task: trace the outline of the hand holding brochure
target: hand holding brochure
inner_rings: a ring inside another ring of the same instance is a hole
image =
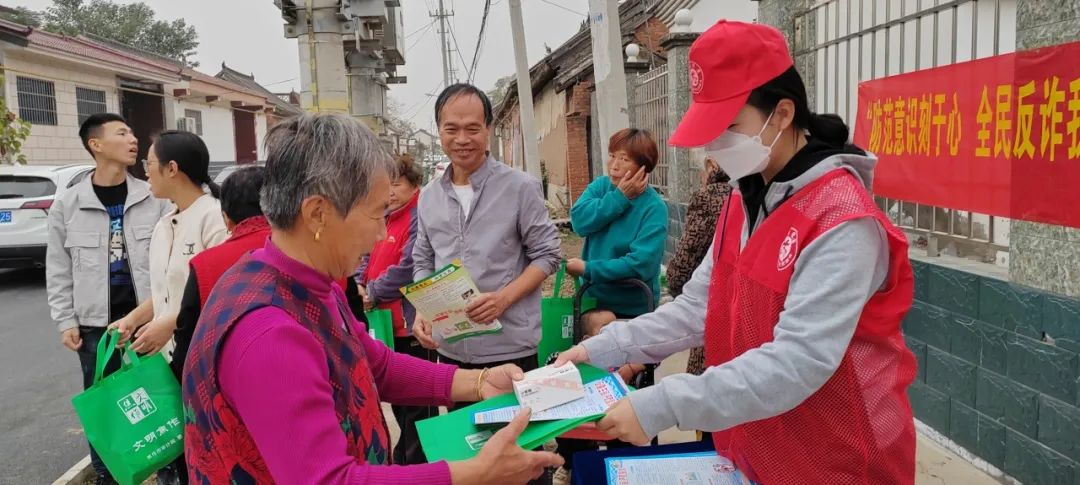
[[[601,379],[590,382],[585,386],[585,397],[554,407],[534,413],[530,418],[530,422],[575,419],[601,415],[619,400],[626,396],[629,390],[618,374],[609,374]],[[515,414],[522,408],[519,404],[485,411],[476,412],[473,416],[473,424],[480,425],[510,422]]]
[[[488,324],[482,324],[471,321],[465,314],[469,301],[480,293],[459,259],[455,261],[437,271],[429,277],[401,288],[401,292],[414,307],[418,313],[431,321],[434,333],[448,342],[454,342],[469,337],[502,332],[502,327],[498,319]]]
[[[451,461],[468,459],[476,455],[501,424],[483,425],[478,426],[473,420],[477,413],[516,406],[518,403],[514,393],[506,393],[450,412],[446,414],[417,422],[417,429],[423,449],[429,461],[447,460]],[[517,443],[525,449],[535,449],[551,439],[584,423],[598,420],[608,408],[604,407],[594,414],[574,418],[543,421],[532,420],[518,438]],[[586,386],[592,382],[609,378],[618,379],[606,371],[587,364],[578,364],[577,367]],[[629,392],[628,388],[622,387],[622,396]],[[621,380],[614,380],[621,386]]]

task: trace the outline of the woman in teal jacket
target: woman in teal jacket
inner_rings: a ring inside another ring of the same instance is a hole
[[[598,334],[602,327],[618,319],[629,319],[648,312],[660,300],[659,276],[667,235],[667,207],[657,191],[648,185],[648,176],[658,164],[658,147],[647,130],[625,129],[614,134],[609,141],[608,175],[594,180],[571,208],[571,221],[575,232],[586,238],[582,258],[567,261],[567,273],[576,276],[582,276],[591,283],[588,294],[597,299],[597,308],[583,315],[582,326],[586,337]],[[573,468],[573,453],[597,448],[594,442],[558,439],[558,450],[565,460],[564,468],[555,474],[557,478]],[[652,289],[652,302],[647,301],[638,287],[611,284],[624,279],[640,279]],[[618,370],[624,380],[630,382],[633,376],[646,369],[644,365],[628,364]],[[619,442],[610,442],[607,447],[630,446]]]
[[[575,232],[586,238],[582,258],[568,260],[567,269],[571,275],[582,276],[592,284],[588,294],[598,300],[597,310],[588,313],[582,320],[586,336],[598,333],[601,327],[617,319],[627,319],[646,313],[658,302],[660,294],[659,275],[667,234],[667,207],[657,191],[648,185],[648,175],[656,166],[659,158],[657,146],[651,134],[644,130],[629,128],[615,133],[609,140],[608,174],[593,181],[571,209],[571,221]],[[636,287],[611,284],[623,279],[640,279],[652,289],[653,302],[648,302]]]

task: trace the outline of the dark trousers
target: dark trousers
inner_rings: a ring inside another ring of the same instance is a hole
[[[82,342],[82,347],[77,351],[82,371],[84,390],[91,387],[93,383],[97,360],[97,347],[107,328],[102,327],[79,327],[79,332]],[[90,445],[90,453],[92,466],[98,476],[111,478],[111,475],[95,450]],[[107,376],[118,370],[121,365],[121,351],[115,351],[106,366],[103,376]]]
[[[506,364],[515,364],[526,372],[537,368],[538,366],[536,353],[521,358],[504,361],[484,363],[485,364],[474,364],[459,362],[445,356],[439,354],[439,362],[454,365],[464,369],[480,369],[500,366]],[[552,482],[554,470],[549,469],[539,478],[529,482],[529,485],[550,485]],[[541,448],[536,451],[541,451]]]
[[[393,405],[392,409],[400,430],[400,437],[393,451],[393,463],[397,465],[410,465],[426,463],[427,459],[422,449],[416,427],[416,422],[439,415],[438,407]],[[437,359],[435,351],[423,348],[414,337],[394,337],[395,351],[433,362]]]

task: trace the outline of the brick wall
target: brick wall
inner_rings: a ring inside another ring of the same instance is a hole
[[[567,100],[566,128],[567,132],[566,157],[567,188],[570,196],[571,204],[578,199],[590,182],[588,125],[591,108],[591,97],[592,81],[582,81],[573,86]]]
[[[670,31],[667,25],[662,21],[654,17],[638,27],[635,31],[633,36],[635,43],[642,47],[642,51],[641,58],[646,59],[649,52],[660,55],[664,55],[665,51],[661,45],[661,41]]]
[[[1025,484],[1080,484],[1080,300],[1066,298],[935,264],[915,261],[916,303],[903,324],[906,340],[919,361],[918,376],[908,392],[917,418],[960,445]]]

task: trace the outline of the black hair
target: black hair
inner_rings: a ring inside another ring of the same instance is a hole
[[[782,74],[752,91],[747,101],[748,104],[766,113],[772,112],[782,99],[789,99],[794,103],[795,111],[793,124],[798,128],[807,130],[811,137],[833,146],[842,147],[848,143],[849,129],[842,119],[834,114],[816,114],[809,109],[805,85],[796,68],[792,66]]]
[[[175,160],[180,171],[189,177],[191,181],[199,185],[207,185],[215,198],[220,198],[220,188],[211,178],[209,172],[209,164],[210,158],[208,150],[203,140],[193,133],[185,131],[170,130],[161,133],[154,140],[153,147],[160,164],[164,164]]]
[[[102,137],[101,130],[104,125],[111,122],[116,122],[127,123],[125,118],[118,114],[112,113],[98,113],[90,116],[82,123],[79,130],[79,134],[84,148],[93,158],[94,154],[89,146],[89,139]]]
[[[227,177],[221,185],[221,196],[220,200],[222,209],[225,214],[232,222],[237,224],[249,218],[263,215],[260,203],[260,195],[265,179],[265,167],[253,165],[238,169]]]
[[[448,101],[459,96],[477,96],[483,105],[485,125],[490,126],[493,124],[493,111],[491,102],[487,95],[481,90],[473,85],[465,83],[458,83],[450,86],[443,90],[438,97],[435,104],[435,118],[437,126],[441,122],[442,114],[441,112]]]

